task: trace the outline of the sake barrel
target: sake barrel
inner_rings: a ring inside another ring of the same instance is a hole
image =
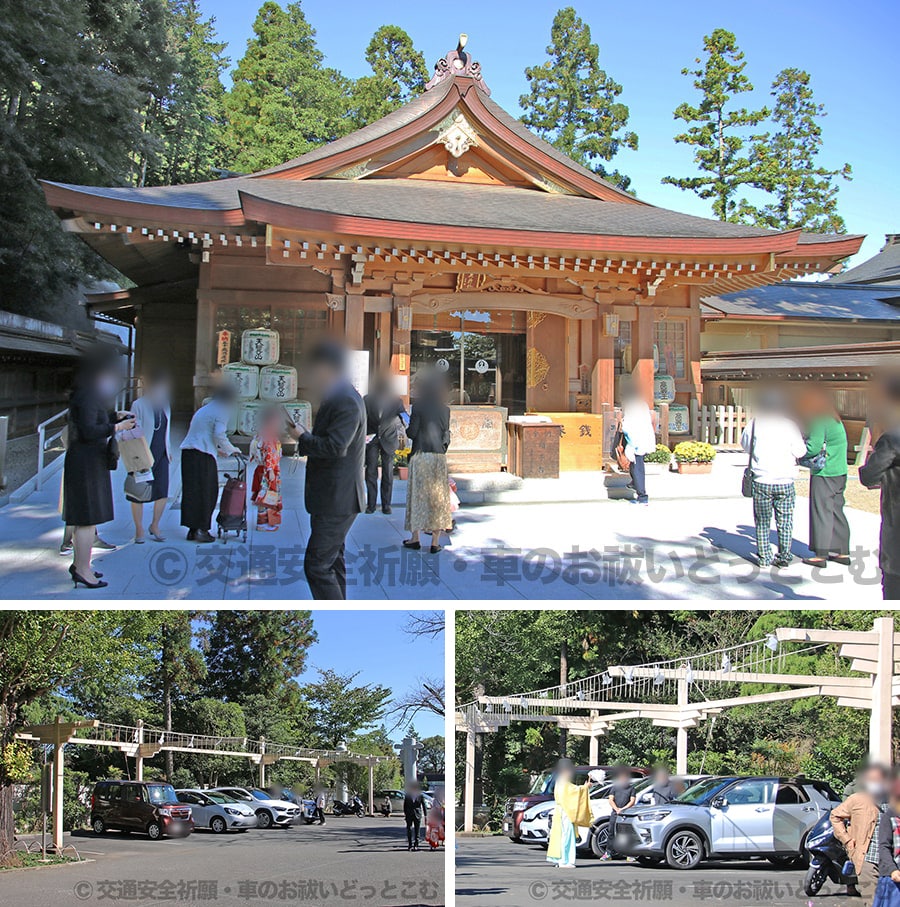
[[[289,418],[299,427],[310,430],[312,426],[312,408],[310,402],[303,400],[292,400],[284,403],[284,408],[287,413]]]
[[[236,390],[240,400],[254,400],[258,396],[259,386],[259,371],[258,367],[240,362],[226,364],[223,369],[223,377],[232,383]]]
[[[263,401],[255,400],[253,401],[247,401],[241,404],[237,417],[237,433],[245,436],[252,437],[257,433],[260,419],[264,412],[270,408],[271,404]]]
[[[669,430],[670,434],[680,435],[689,434],[691,429],[690,424],[689,407],[683,404],[669,404]]]
[[[669,375],[658,375],[654,377],[654,402],[659,403],[670,403],[674,401],[675,397],[675,382],[673,377]]]
[[[243,362],[258,366],[267,366],[277,364],[280,354],[280,346],[279,335],[277,331],[261,328],[243,331],[241,339],[241,354]]]
[[[274,402],[284,402],[296,399],[298,387],[297,370],[289,366],[273,365],[263,367],[260,371],[260,399]]]

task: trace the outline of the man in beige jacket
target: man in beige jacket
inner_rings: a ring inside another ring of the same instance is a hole
[[[888,771],[880,765],[870,765],[863,770],[860,777],[860,789],[831,811],[831,821],[836,839],[842,843],[855,867],[864,907],[871,907],[878,881],[878,827],[887,799]]]

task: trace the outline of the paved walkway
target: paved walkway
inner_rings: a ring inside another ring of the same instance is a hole
[[[465,506],[457,515],[458,528],[438,556],[402,549],[405,483],[396,481],[394,514],[359,515],[348,543],[349,598],[414,600],[469,599],[494,601],[646,599],[751,600],[762,599],[835,600],[873,606],[881,599],[876,557],[879,517],[856,510],[848,511],[856,551],[851,569],[832,566],[817,572],[797,561],[787,569],[758,570],[750,561],[755,547],[750,502],[740,496],[741,455],[722,453],[709,476],[656,475],[648,477],[651,505],[643,507],[606,499],[602,473],[570,473],[557,480],[528,480],[495,496],[472,493],[470,498],[490,502]],[[61,599],[84,602],[100,599],[294,600],[310,597],[302,569],[303,549],[308,533],[308,519],[302,507],[303,461],[286,460],[283,468],[285,499],[284,524],[278,533],[249,532],[246,545],[236,540],[201,546],[186,542],[180,525],[180,479],[177,461],[171,474],[174,498],[161,521],[168,542],[135,545],[129,509],[123,495],[124,472],[114,474],[117,520],[101,528],[104,537],[122,546],[111,552],[97,552],[95,564],[109,582],[107,590],[74,592],[66,571],[71,560],[57,554],[63,528],[58,515],[60,475],[23,502],[0,508],[0,598]],[[805,498],[798,498],[795,539],[807,539],[808,521]],[[809,554],[804,542],[795,540],[794,551],[798,558]]]

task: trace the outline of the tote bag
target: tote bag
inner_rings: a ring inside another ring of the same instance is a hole
[[[900,907],[900,886],[896,883],[888,876],[884,876],[879,879],[874,899],[873,898],[872,907]]]

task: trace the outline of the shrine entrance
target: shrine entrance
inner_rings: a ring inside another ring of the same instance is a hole
[[[434,318],[431,329],[414,329],[411,334],[411,383],[419,369],[436,369],[445,374],[451,390],[450,403],[458,405],[504,406],[512,416],[526,412],[526,357],[527,337],[523,318],[519,312],[520,330],[516,325],[515,313],[472,311],[462,311]]]

